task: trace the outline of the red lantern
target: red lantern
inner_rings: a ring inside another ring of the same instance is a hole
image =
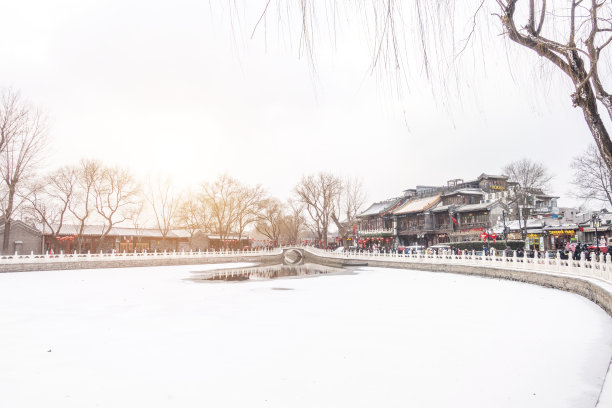
[[[486,232],[484,232],[480,234],[481,239],[484,241],[487,239],[488,235]]]

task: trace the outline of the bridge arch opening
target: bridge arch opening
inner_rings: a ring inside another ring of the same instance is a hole
[[[283,252],[283,264],[288,265],[297,265],[303,263],[304,257],[304,256],[301,250],[295,249],[288,249]]]

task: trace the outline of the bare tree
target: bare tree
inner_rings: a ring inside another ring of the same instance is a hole
[[[304,212],[304,205],[301,203],[290,199],[286,205],[287,211],[282,220],[281,231],[281,236],[289,242],[293,244],[298,243],[306,222],[303,212]]]
[[[598,112],[598,102],[602,104],[612,120],[612,97],[605,87],[610,85],[610,67],[607,53],[612,39],[612,2],[599,0],[570,0],[560,3],[546,0],[522,2],[515,0],[497,0],[500,12],[499,17],[506,34],[511,40],[531,50],[551,63],[573,83],[573,92],[571,96],[573,105],[581,109],[588,127],[591,132],[602,158],[609,170],[612,170],[612,140]]]
[[[119,224],[128,219],[131,213],[131,209],[140,199],[138,195],[139,187],[128,170],[115,167],[103,169],[97,181],[94,185],[95,195],[95,207],[98,214],[104,221],[103,229],[99,239],[97,251],[101,250],[103,246],[104,240],[110,232],[114,225]]]
[[[502,170],[503,174],[509,177],[508,180],[511,184],[509,189],[510,195],[510,206],[514,206],[515,214],[519,221],[519,226],[522,231],[521,220],[525,221],[529,217],[530,211],[530,201],[535,194],[542,194],[548,187],[549,183],[553,177],[543,164],[534,162],[528,159],[524,158],[506,165]]]
[[[66,217],[68,213],[68,208],[74,197],[77,179],[76,167],[64,166],[54,171],[41,179],[34,180],[29,186],[23,198],[25,199],[31,212],[35,218],[43,227],[43,241],[42,245],[43,251],[45,246],[44,238],[48,230],[52,240],[56,239],[62,229]]]
[[[4,91],[1,98],[0,117],[0,175],[6,190],[5,199],[3,203],[3,208],[5,225],[3,239],[2,254],[8,253],[11,222],[12,215],[22,202],[19,198],[24,196],[17,193],[27,179],[31,177],[44,148],[47,131],[45,121],[41,113],[22,100],[19,96],[11,91]]]
[[[134,250],[140,250],[139,245],[142,241],[142,235],[144,224],[143,218],[144,204],[143,200],[139,200],[130,208],[128,218],[131,222],[136,236],[136,240]]]
[[[164,178],[159,177],[153,182],[149,182],[147,196],[147,198],[153,210],[157,226],[162,236],[162,245],[165,249],[167,235],[169,234],[177,212],[180,202],[180,196],[175,190],[172,181],[169,177]]]
[[[278,245],[280,241],[284,218],[284,209],[282,203],[277,199],[271,198],[266,200],[262,203],[262,207],[256,223],[256,230]]]
[[[61,215],[58,203],[50,198],[45,189],[46,185],[39,180],[35,180],[28,184],[25,189],[21,198],[24,200],[24,205],[21,211],[26,213],[28,218],[32,219],[37,224],[42,225],[42,232],[41,253],[44,252],[45,244],[45,236],[48,230],[51,236],[55,238],[60,228],[56,227]]]
[[[240,243],[243,234],[246,228],[251,224],[257,221],[260,217],[260,213],[264,206],[264,200],[265,192],[261,185],[257,185],[252,187],[241,185],[237,191],[235,219],[234,223],[236,231],[238,235],[238,242]]]
[[[612,80],[610,45],[612,41],[612,2],[604,0],[449,0],[400,2],[396,0],[361,2],[343,7],[343,2],[331,0],[330,2],[277,0],[277,18],[286,19],[295,18],[300,43],[299,50],[314,64],[313,47],[316,35],[327,26],[332,32],[331,38],[336,39],[335,32],[337,24],[347,19],[353,11],[365,21],[361,25],[371,39],[372,58],[371,69],[378,67],[402,79],[409,65],[420,62],[428,76],[437,75],[438,82],[445,83],[449,72],[453,72],[458,85],[461,81],[457,66],[460,56],[488,25],[487,16],[494,18],[503,36],[541,58],[552,71],[569,80],[571,99],[574,106],[580,109],[608,170],[612,171],[612,142],[608,130],[599,113],[602,106],[612,120],[612,96],[609,90]],[[252,38],[259,27],[265,28],[266,17],[272,11],[271,1],[267,1],[259,19],[254,24]],[[468,22],[456,22],[457,9],[470,9]],[[415,38],[418,43],[420,58],[408,49]],[[501,52],[497,58],[507,58]],[[295,5],[295,10],[289,10],[291,5]]]
[[[178,207],[176,219],[177,223],[183,228],[189,232],[190,236],[190,247],[192,247],[194,235],[200,230],[207,228],[208,222],[207,215],[208,217],[208,212],[204,202],[191,192],[189,192],[183,195],[183,199]]]
[[[32,114],[32,109],[27,103],[23,102],[18,92],[8,89],[3,89],[0,93],[0,152],[6,149],[8,142],[14,139],[20,134],[24,132],[24,128],[29,128]]]
[[[226,174],[222,174],[213,182],[203,183],[201,190],[201,198],[209,212],[209,224],[213,231],[220,236],[221,243],[223,242],[229,234],[235,222],[239,208],[238,197],[240,193],[241,187],[238,181]]]
[[[98,183],[102,173],[102,166],[100,162],[93,160],[87,160],[83,159],[75,170],[76,176],[76,181],[73,200],[69,202],[68,207],[70,212],[78,223],[77,242],[77,252],[82,252],[84,233],[86,224],[96,207],[95,190],[95,184]]]
[[[332,214],[332,218],[338,229],[339,234],[342,238],[344,247],[348,246],[347,238],[353,230],[353,226],[356,221],[357,214],[358,214],[366,201],[366,195],[361,179],[347,177],[344,182],[341,196],[339,198],[340,202],[338,206],[339,210],[344,218],[344,220],[339,220],[335,214]]]
[[[612,207],[612,189],[610,172],[596,146],[593,144],[588,147],[586,151],[572,160],[571,167],[574,171],[574,176],[572,182],[576,189],[574,193],[575,197],[588,201],[592,200],[603,203],[604,205]]]
[[[310,227],[317,236],[318,239],[326,248],[329,226],[332,221],[332,215],[338,212],[339,198],[342,192],[342,181],[335,175],[328,173],[321,172],[315,175],[304,176],[295,188],[295,193],[299,202],[303,203],[310,219]]]

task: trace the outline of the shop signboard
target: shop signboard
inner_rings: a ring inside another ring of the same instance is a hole
[[[557,230],[550,230],[548,231],[549,235],[558,236],[562,235],[569,236],[574,236],[576,232],[574,231],[576,230],[568,229],[561,229]]]

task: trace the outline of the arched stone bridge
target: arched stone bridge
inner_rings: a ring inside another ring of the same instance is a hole
[[[282,248],[282,259],[283,265],[303,265],[305,257],[305,252],[303,248],[297,247]]]

